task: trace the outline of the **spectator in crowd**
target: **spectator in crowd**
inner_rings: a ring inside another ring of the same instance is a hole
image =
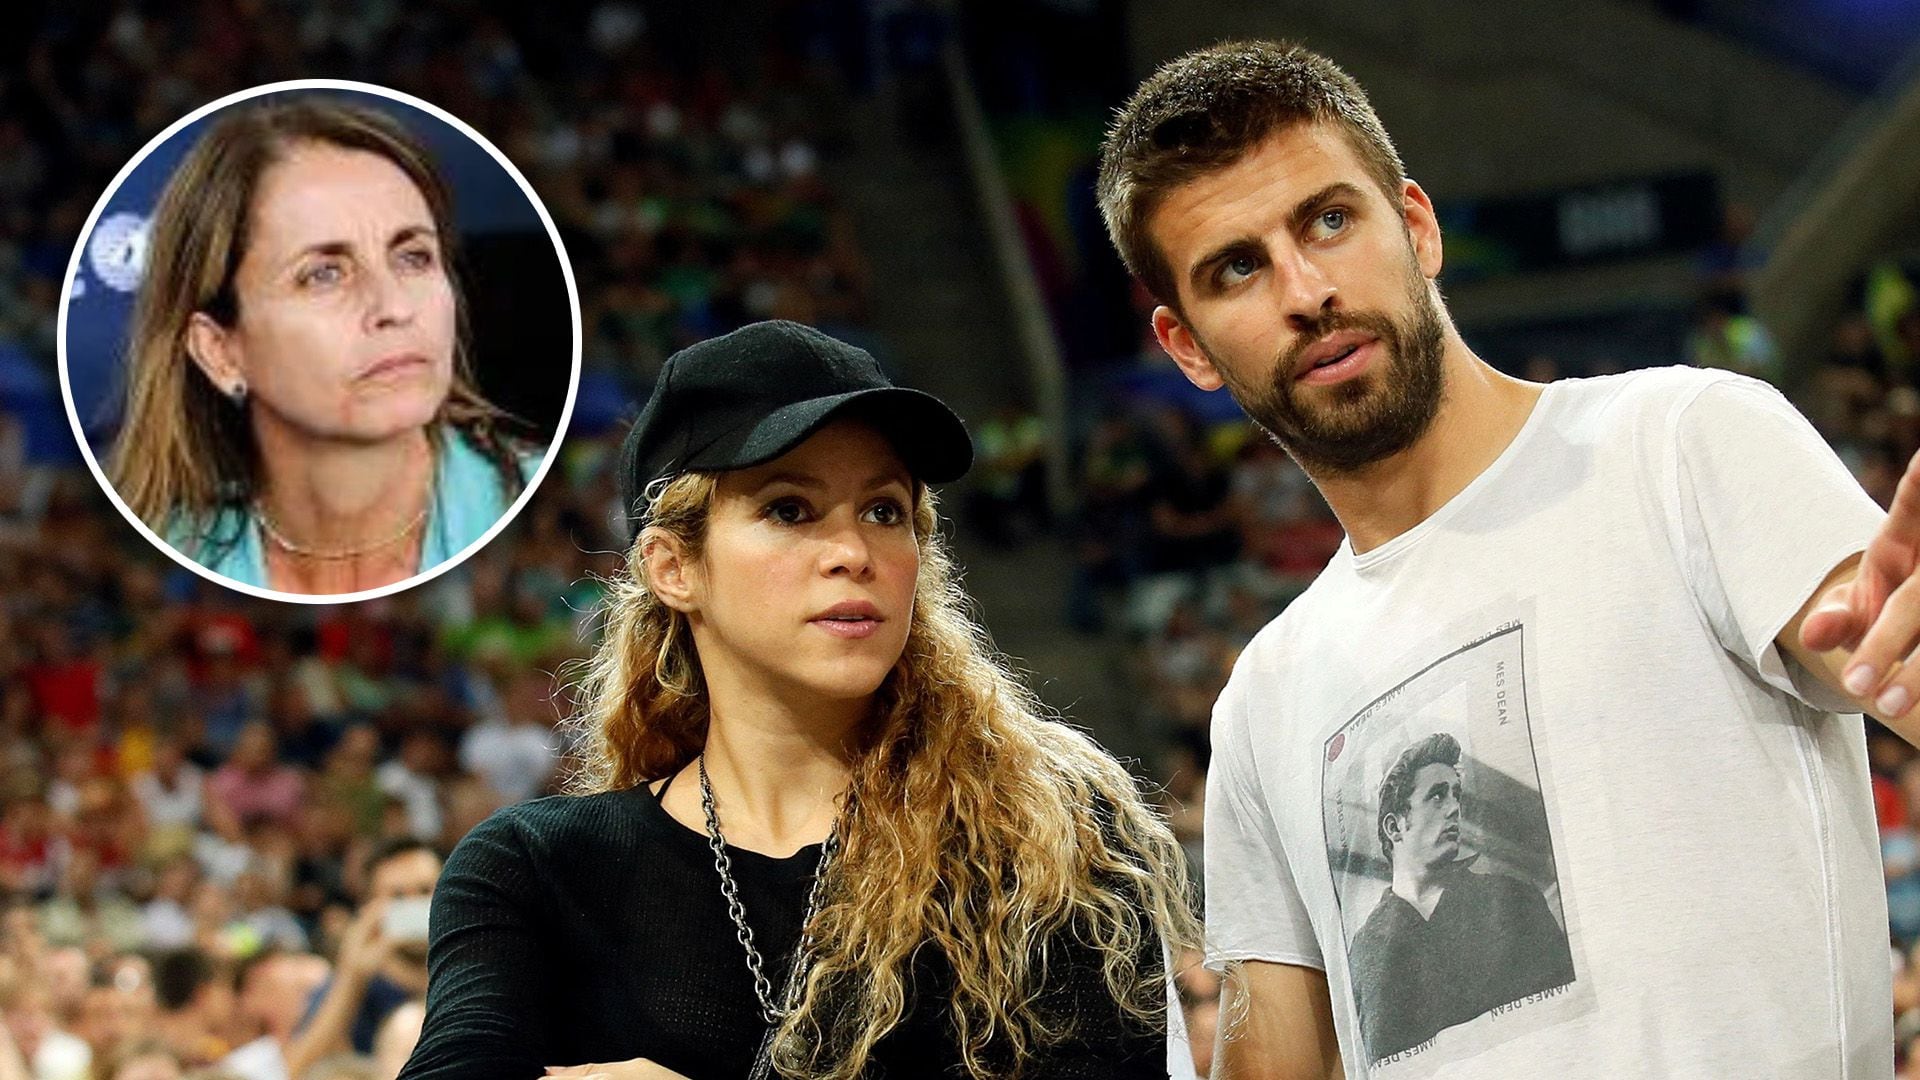
[[[297,815],[306,792],[306,781],[298,769],[279,760],[273,728],[265,722],[255,721],[246,725],[239,734],[230,757],[207,781],[207,796],[220,812],[236,818],[243,828],[258,820],[291,824]]]
[[[193,924],[189,908],[194,890],[201,880],[198,865],[189,854],[182,853],[172,857],[161,866],[156,877],[151,898],[146,901],[141,911],[143,944],[147,949],[164,950],[183,948],[192,942]]]
[[[94,1080],[182,1080],[184,1062],[163,1040],[151,1037],[138,1037],[117,1043],[112,1050],[102,1055],[94,1071]]]
[[[367,897],[347,928],[339,946],[335,970],[327,982],[316,990],[286,1058],[297,1076],[308,1065],[347,1048],[359,1054],[374,1054],[381,1025],[403,1005],[423,999],[427,985],[424,919],[389,921],[399,904],[422,904],[431,897],[443,860],[430,845],[405,836],[385,843],[370,857]],[[408,1048],[418,1039],[419,1019],[414,1018]]]
[[[430,841],[438,838],[442,828],[441,795],[439,777],[443,771],[447,755],[445,742],[436,731],[424,728],[416,728],[407,732],[401,742],[399,756],[382,764],[376,772],[376,783],[389,798],[397,799],[405,806],[408,833],[417,838]]]
[[[327,977],[328,965],[323,958],[309,954],[269,949],[255,953],[241,963],[235,975],[238,1012],[252,1038],[221,1059],[220,1066],[245,1080],[292,1080],[296,1075],[289,1070],[286,1051],[296,1029],[307,995]]]
[[[1204,429],[1185,411],[1169,410],[1161,414],[1166,433],[1165,454],[1149,486],[1147,551],[1149,566],[1156,572],[1200,573],[1230,564],[1239,553],[1239,509],[1229,473],[1213,455]]]
[[[559,717],[550,697],[551,680],[535,670],[522,669],[509,673],[501,705],[467,730],[460,746],[461,766],[486,780],[499,806],[523,801],[544,791],[559,762],[559,738],[553,728]]]
[[[154,983],[158,1012],[153,1033],[165,1043],[185,1065],[196,1067],[211,1064],[231,1052],[238,1016],[231,975],[207,952],[191,947],[160,953],[154,963]]]
[[[85,1041],[62,1026],[57,1017],[51,992],[30,971],[17,969],[0,976],[0,1014],[21,1056],[27,1063],[35,1080],[86,1080],[93,1052]]]
[[[149,832],[149,856],[158,857],[187,849],[203,820],[204,771],[188,759],[186,746],[178,736],[170,734],[161,737],[153,743],[151,767],[135,775],[130,786],[145,815]]]
[[[373,1056],[377,1080],[396,1080],[419,1040],[425,1016],[424,1001],[412,999],[395,1008],[381,1025],[375,1043]]]
[[[40,906],[39,918],[42,935],[49,944],[57,946],[81,946],[97,941],[105,942],[114,950],[130,951],[142,947],[147,936],[141,911],[123,891],[102,882],[98,855],[92,848],[74,848],[68,855],[57,894]]]

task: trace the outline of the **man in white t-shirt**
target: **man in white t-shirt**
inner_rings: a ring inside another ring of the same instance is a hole
[[[1910,473],[1889,516],[1873,504],[1803,418],[1771,386],[1728,373],[1675,367],[1543,385],[1508,378],[1477,358],[1452,326],[1438,292],[1442,242],[1429,197],[1411,181],[1361,89],[1327,59],[1292,46],[1242,41],[1201,50],[1162,67],[1125,106],[1104,147],[1098,195],[1115,245],[1155,298],[1155,336],[1196,386],[1225,388],[1307,471],[1341,521],[1348,539],[1310,589],[1247,645],[1215,710],[1205,834],[1209,965],[1231,971],[1214,1077],[1679,1078],[1887,1078],[1893,1038],[1886,919],[1861,722],[1863,704],[1911,740],[1920,664],[1902,665],[1920,633],[1920,469]]]

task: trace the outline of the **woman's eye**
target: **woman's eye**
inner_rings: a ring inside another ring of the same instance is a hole
[[[869,517],[878,524],[885,525],[897,525],[903,523],[907,517],[905,508],[899,503],[890,499],[873,505],[868,512]]]
[[[336,262],[323,262],[306,267],[296,276],[296,283],[302,287],[315,286],[326,286],[339,283],[345,277],[345,267]]]
[[[777,522],[790,525],[804,522],[807,518],[807,508],[801,501],[793,499],[781,499],[769,504],[765,511],[766,516]]]
[[[437,262],[435,252],[429,248],[422,247],[404,250],[400,255],[400,260],[403,265],[411,269],[420,270],[430,269]]]

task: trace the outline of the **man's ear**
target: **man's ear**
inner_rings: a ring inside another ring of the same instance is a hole
[[[649,590],[671,609],[687,614],[696,610],[697,569],[677,539],[664,531],[649,531],[642,544],[642,567]]]
[[[1420,186],[1412,180],[1405,180],[1402,189],[1402,208],[1404,220],[1413,245],[1417,261],[1424,276],[1431,279],[1439,275],[1443,261],[1443,249],[1441,232],[1431,200]]]
[[[190,318],[185,333],[187,351],[196,365],[220,392],[235,398],[246,390],[245,372],[231,331],[204,312],[194,312]]]
[[[1404,829],[1401,816],[1397,814],[1389,814],[1384,817],[1382,824],[1384,830],[1390,839],[1397,843],[1404,834]]]
[[[1151,318],[1155,336],[1161,346],[1174,361],[1189,381],[1202,390],[1217,390],[1224,385],[1223,379],[1199,346],[1196,338],[1174,310],[1164,304],[1155,308]]]

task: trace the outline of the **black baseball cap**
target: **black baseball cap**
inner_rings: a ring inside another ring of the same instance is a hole
[[[890,440],[914,477],[926,483],[945,483],[962,477],[973,462],[973,446],[962,420],[937,397],[891,383],[871,354],[810,327],[786,320],[758,322],[678,351],[665,362],[650,397],[622,445],[620,495],[630,527],[637,532],[643,512],[642,499],[651,483],[689,471],[727,471],[762,464],[788,452],[832,419],[851,414],[873,426]]]

